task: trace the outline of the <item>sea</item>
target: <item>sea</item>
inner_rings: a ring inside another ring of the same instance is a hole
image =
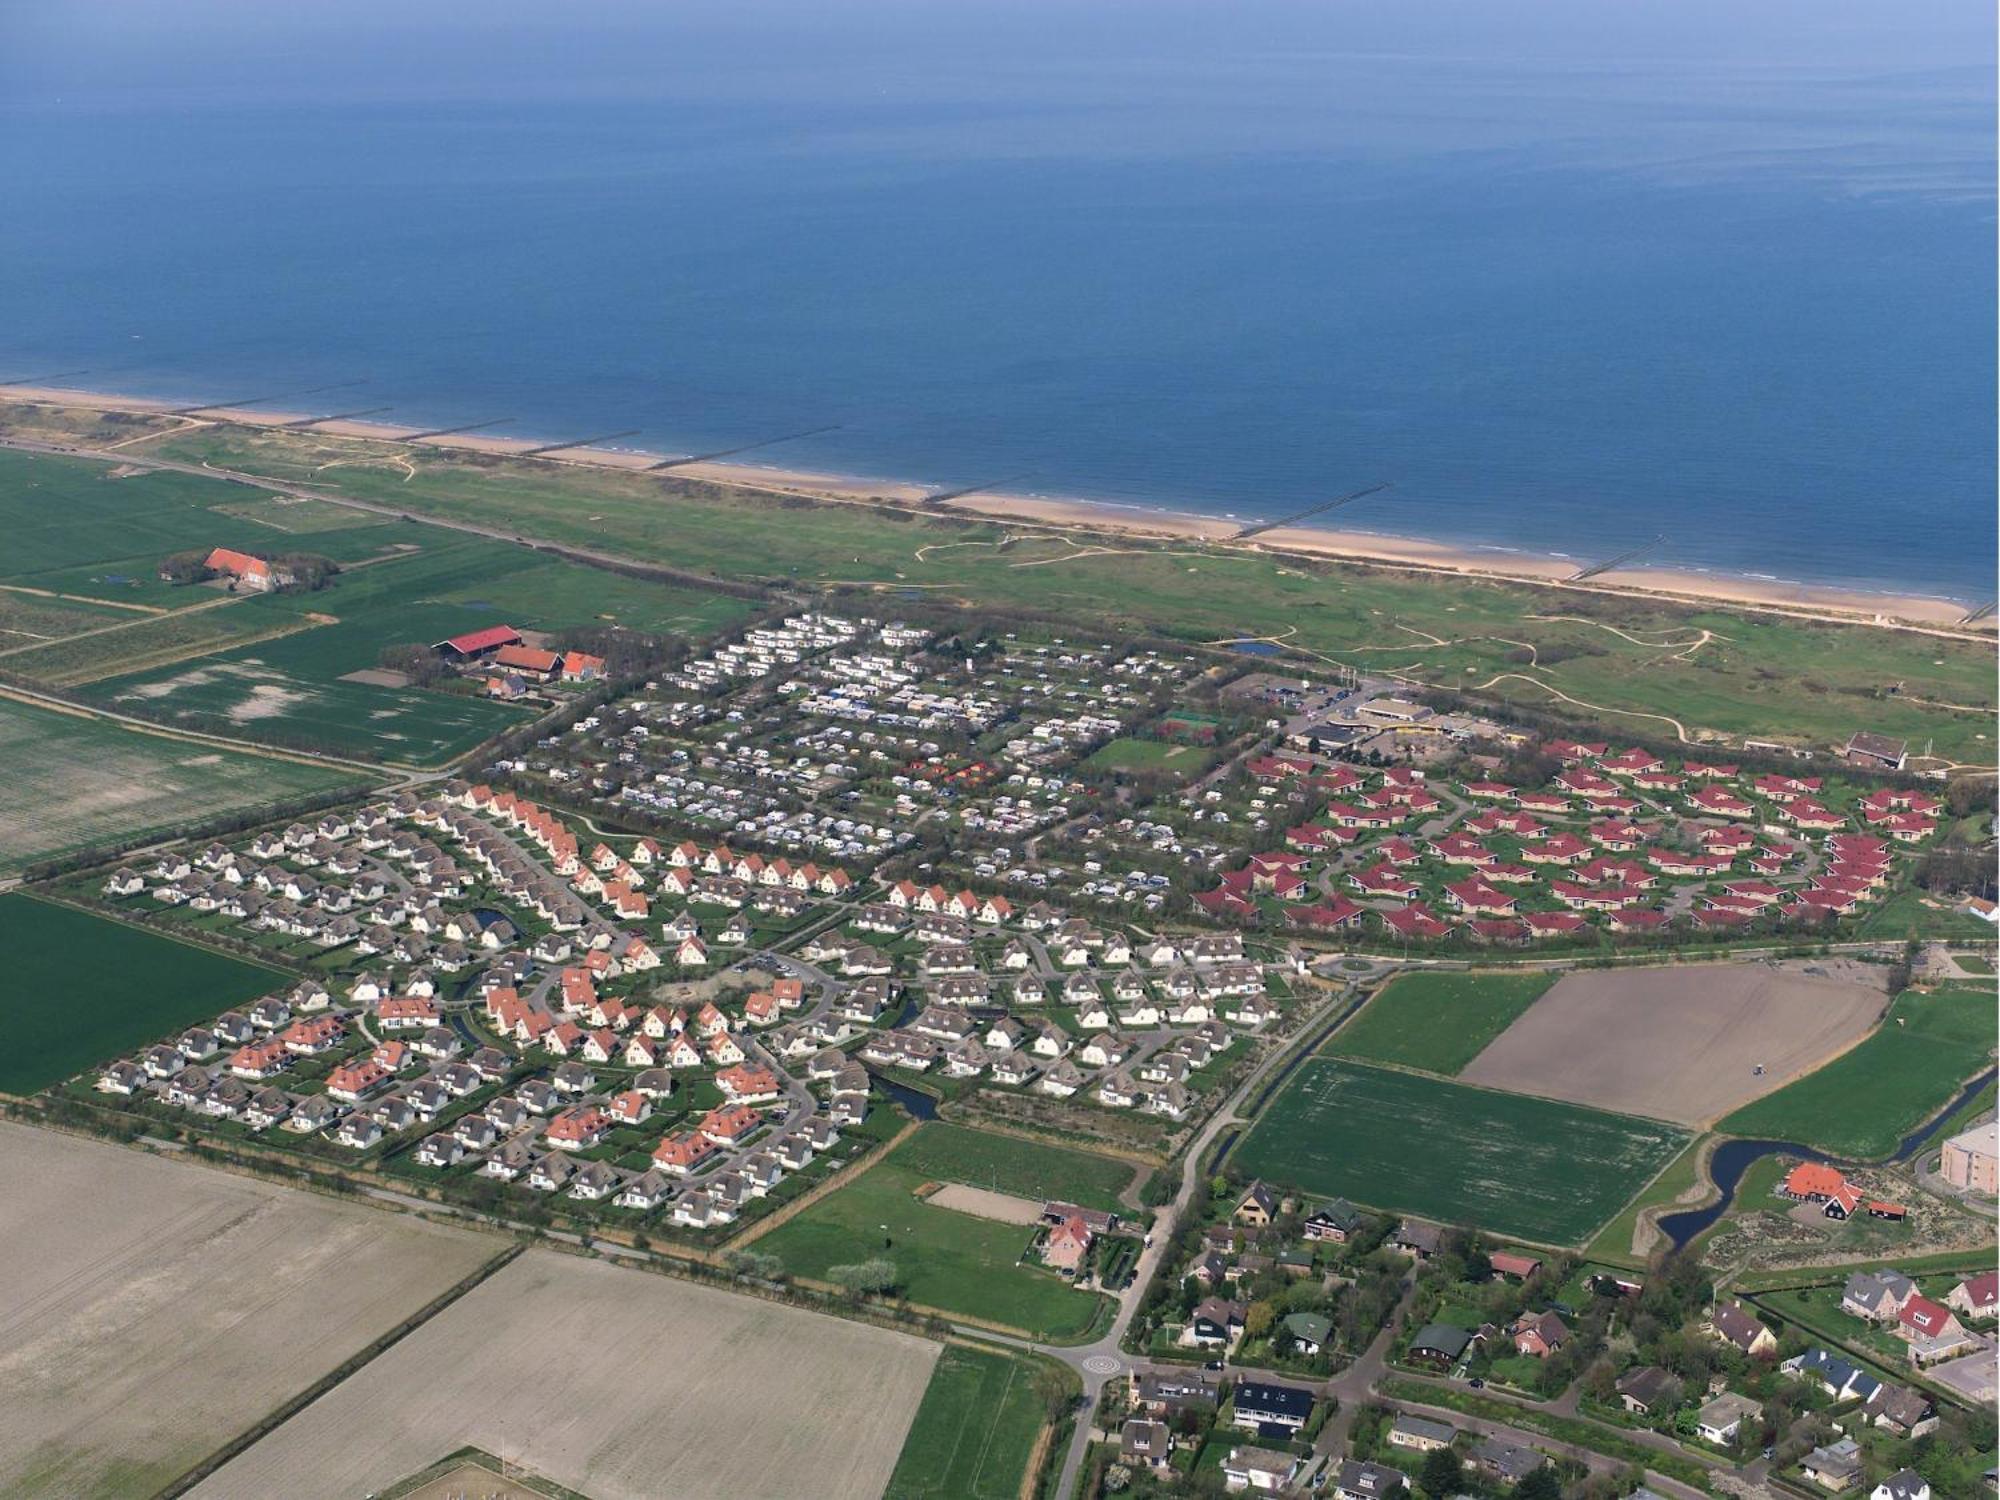
[[[995,0],[688,3],[352,0],[312,6],[229,0],[8,0],[0,6],[0,381],[61,375],[74,386],[452,425],[682,453],[749,447],[740,459],[953,487],[982,484],[1152,508],[1271,519],[1383,482],[1326,524],[1597,561],[1646,545],[1649,562],[1985,601],[1995,592],[1994,8],[1987,2],[1530,0],[1518,5],[1363,0]]]

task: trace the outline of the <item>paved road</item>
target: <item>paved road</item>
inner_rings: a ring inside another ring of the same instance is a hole
[[[1120,1346],[1171,1242],[1170,1228],[1191,1202],[1201,1183],[1201,1158],[1224,1129],[1244,1123],[1236,1113],[1270,1074],[1318,1035],[1316,1022],[1345,999],[1344,989],[1329,998],[1288,1045],[1275,1051],[1254,1068],[1230,1099],[1216,1111],[1189,1143],[1182,1160],[1180,1185],[1171,1203],[1161,1210],[1155,1222],[1161,1226],[1141,1255],[1131,1283],[1118,1296],[1118,1308],[1110,1330],[1091,1345],[1041,1349],[1065,1362],[1077,1372],[1083,1384],[1084,1399],[1054,1495],[1067,1498],[1074,1491],[1104,1387],[1136,1366],[1146,1368],[1150,1362],[1132,1360]],[[991,1338],[991,1333],[968,1327],[965,1332]]]

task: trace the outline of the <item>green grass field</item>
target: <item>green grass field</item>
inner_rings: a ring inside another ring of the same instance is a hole
[[[1665,1125],[1554,1101],[1478,1089],[1440,1079],[1313,1058],[1280,1090],[1229,1160],[1241,1171],[1320,1196],[1342,1195],[1364,1205],[1554,1245],[1579,1245],[1587,1240],[1687,1144],[1688,1134]]]
[[[8,977],[0,992],[0,1091],[29,1094],[284,985],[287,976],[85,912],[13,893],[0,896],[0,968]]]
[[[1841,1155],[1870,1159],[1891,1155],[1903,1137],[1950,1101],[1961,1083],[1989,1057],[1996,1042],[1992,993],[1960,986],[1923,994],[1911,990],[1898,998],[1880,1029],[1823,1068],[1727,1116],[1717,1128],[1734,1135],[1795,1141]]]
[[[1216,754],[1208,748],[1132,738],[1115,738],[1102,746],[1084,761],[1086,766],[1102,770],[1151,773],[1165,773],[1181,776],[1197,775],[1213,763]]]
[[[940,1355],[885,1493],[885,1500],[1013,1500],[1020,1492],[1028,1461],[1043,1422],[1043,1406],[1035,1391],[1033,1371],[1023,1360],[997,1352],[949,1344]]]
[[[1701,1140],[1697,1138],[1677,1157],[1597,1235],[1586,1251],[1592,1259],[1634,1268],[1644,1265],[1644,1259],[1636,1254],[1632,1245],[1639,1216],[1647,1207],[1669,1204],[1694,1186],[1697,1179]]]
[[[1328,1054],[1419,1069],[1454,1077],[1553,984],[1555,975],[1409,972],[1394,978],[1354,1019],[1337,1031],[1324,1049]]]
[[[247,810],[337,787],[364,787],[362,777],[329,767],[231,751],[128,728],[111,722],[0,698],[0,874],[13,874],[36,861],[174,828],[227,811]]]
[[[1131,1183],[1136,1169],[1130,1162],[942,1122],[927,1123],[895,1149],[888,1160],[900,1167],[938,1181],[959,1183],[1037,1200],[1057,1199],[1114,1212],[1122,1211],[1117,1194]]]
[[[915,1195],[930,1176],[887,1159],[753,1243],[757,1252],[777,1255],[793,1275],[822,1279],[829,1267],[883,1257],[895,1263],[902,1277],[901,1291],[911,1302],[1018,1330],[1042,1339],[1073,1339],[1086,1331],[1105,1298],[1071,1288],[1056,1274],[1021,1260],[1034,1235],[1030,1227],[1001,1223],[930,1205]]]
[[[923,585],[979,605],[1023,608],[1094,627],[1137,626],[1191,641],[1287,631],[1287,643],[1316,654],[1373,647],[1370,663],[1439,683],[1474,686],[1516,669],[1517,642],[1573,649],[1544,674],[1547,685],[1583,702],[1734,734],[1761,729],[1841,744],[1854,729],[1854,694],[1904,679],[1926,691],[1869,701],[1868,726],[1969,761],[1990,753],[1981,716],[1926,707],[1916,696],[1969,706],[1994,703],[1990,647],[1872,629],[1640,601],[1565,594],[1555,610],[1548,592],[1517,584],[1439,578],[1219,550],[1191,560],[1185,543],[1086,555],[1055,537],[1014,540],[1000,523],[945,516],[893,519],[856,505],[815,505],[718,484],[524,463],[423,457],[410,478],[381,444],[342,444],[359,462],[314,476],[351,494],[422,515],[471,520],[573,545],[603,548],[724,578],[828,584]],[[312,469],[297,437],[222,427],[160,441],[160,453],[303,479]],[[1513,679],[1490,690],[1540,708],[1557,707],[1545,687]],[[1449,639],[1446,648],[1410,643],[1409,656],[1379,650],[1403,638],[1398,623]],[[918,549],[941,541],[987,543],[923,553]],[[1702,629],[1714,635],[1690,652]]]
[[[520,722],[524,711],[483,699],[346,681],[348,674],[374,668],[384,646],[430,641],[499,621],[542,631],[611,622],[649,631],[705,636],[748,617],[755,604],[731,596],[614,574],[506,542],[310,501],[251,495],[219,479],[154,471],[112,480],[104,463],[0,452],[0,518],[10,542],[0,581],[174,610],[156,617],[0,594],[0,651],[0,666],[50,685],[82,688],[91,700],[177,726],[249,740],[425,765],[445,760]],[[161,584],[156,565],[170,552],[222,544],[265,555],[298,549],[324,553],[345,569],[328,587],[315,593],[239,598],[215,608],[190,609],[221,597],[212,589]],[[106,622],[126,628],[67,640]]]

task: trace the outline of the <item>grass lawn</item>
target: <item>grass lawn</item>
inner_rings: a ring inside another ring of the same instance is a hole
[[[1841,1289],[1837,1284],[1806,1288],[1795,1288],[1758,1293],[1756,1303],[1781,1318],[1836,1342],[1869,1353],[1889,1371],[1905,1365],[1908,1348],[1884,1327],[1879,1327],[1844,1311],[1840,1306]]]
[[[1013,1500],[1021,1489],[1028,1460],[1043,1423],[1042,1402],[1036,1394],[1033,1369],[1021,1359],[997,1352],[948,1344],[938,1360],[885,1493],[885,1500]]]
[[[1733,1135],[1796,1141],[1839,1154],[1863,1158],[1881,1158],[1895,1151],[1902,1138],[1948,1102],[1963,1081],[1988,1057],[1994,1044],[1993,1002],[1990,995],[1964,987],[1901,995],[1878,1031],[1821,1069],[1726,1117],[1718,1128]]]
[[[1634,1253],[1633,1240],[1639,1216],[1647,1207],[1672,1203],[1696,1183],[1700,1142],[1698,1138],[1658,1174],[1655,1180],[1614,1218],[1589,1245],[1587,1253],[1590,1258],[1628,1268],[1640,1268],[1645,1261]]]
[[[1057,1199],[1114,1212],[1123,1211],[1117,1194],[1130,1184],[1137,1168],[1130,1162],[943,1122],[929,1122],[896,1148],[889,1158],[895,1165],[933,1180],[964,1184],[1036,1200]]]
[[[1084,762],[1085,766],[1105,770],[1154,773],[1161,772],[1184,776],[1198,774],[1214,761],[1214,751],[1201,747],[1132,738],[1116,738],[1103,745]]]
[[[307,794],[364,783],[356,774],[321,765],[224,750],[214,746],[136,730],[104,720],[0,698],[0,875],[15,873],[38,860],[171,829],[226,811],[250,810]]]
[[[758,1252],[777,1255],[794,1275],[823,1280],[829,1267],[883,1257],[894,1262],[902,1276],[901,1293],[912,1302],[1051,1339],[1075,1338],[1087,1331],[1104,1298],[1075,1290],[1054,1273],[1021,1260],[1034,1235],[1033,1230],[932,1206],[915,1195],[930,1176],[887,1159],[753,1243]]]
[[[1553,984],[1555,975],[1412,972],[1394,978],[1355,1018],[1336,1032],[1324,1049],[1328,1054],[1409,1067],[1449,1076],[1455,1076]]]
[[[1993,963],[1982,956],[1970,954],[1955,954],[1954,960],[1958,968],[1969,975],[1990,976],[1996,972]]]
[[[0,1091],[29,1094],[284,985],[287,976],[82,911],[13,893],[0,896],[0,967],[9,979],[0,995]]]
[[[1322,1196],[1343,1195],[1358,1203],[1552,1245],[1581,1245],[1688,1143],[1687,1133],[1663,1124],[1539,1098],[1495,1092],[1404,1073],[1314,1058],[1277,1094],[1230,1159],[1241,1171]]]

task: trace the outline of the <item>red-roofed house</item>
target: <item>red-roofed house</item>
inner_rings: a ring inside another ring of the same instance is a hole
[[[266,560],[232,549],[217,547],[205,558],[205,566],[211,571],[229,576],[246,588],[255,591],[266,591],[290,585],[296,579],[290,571],[276,567]]]
[[[492,664],[528,676],[546,679],[555,671],[560,659],[556,653],[515,643],[508,643],[500,646],[491,657]]]

